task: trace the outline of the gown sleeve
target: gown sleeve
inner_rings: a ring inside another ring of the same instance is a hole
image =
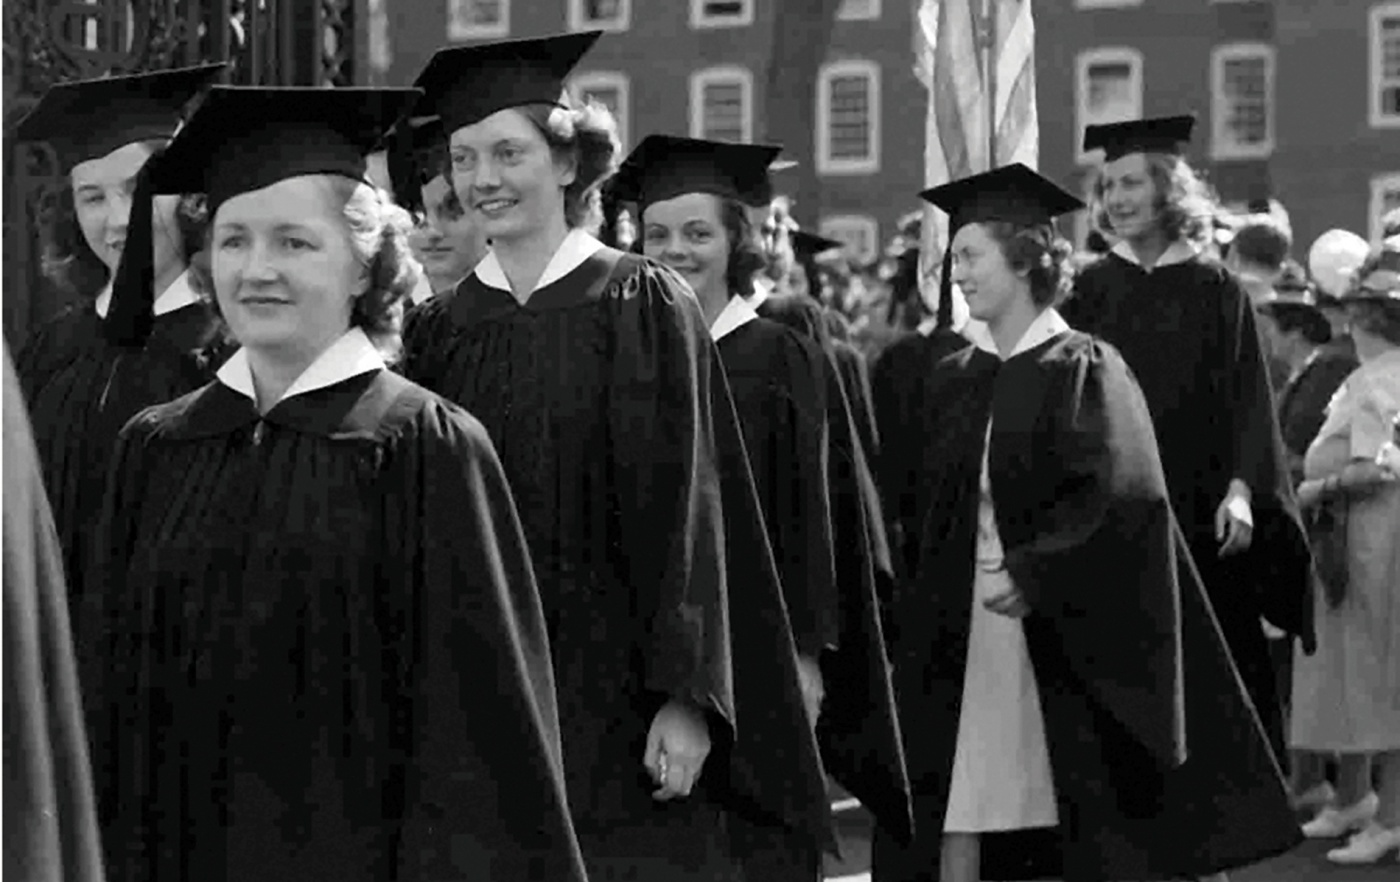
[[[1032,513],[1034,528],[1018,531],[1030,539],[1008,544],[1004,561],[1012,580],[1035,612],[1052,620],[1071,663],[1107,709],[1167,768],[1184,761],[1182,656],[1179,642],[1181,607],[1178,565],[1185,550],[1173,516],[1147,404],[1120,355],[1108,345],[1094,341],[1057,365],[1046,381],[1053,447],[1038,480],[1049,481],[1038,497],[1053,500],[1048,507]],[[993,412],[993,497],[1015,499],[1017,488],[998,484],[997,476],[1009,473],[1003,464],[1025,458],[1028,437],[1010,430],[1017,419],[1015,390],[1035,384],[1035,377],[1018,378],[1014,372],[1028,363],[1012,361],[999,381]]]
[[[20,389],[7,352],[0,356],[4,372],[4,502],[3,513],[4,665],[4,872],[9,878],[98,882],[102,879],[100,846],[60,549],[40,476]]]
[[[417,783],[404,828],[400,856],[402,877],[434,882],[451,880],[586,879],[565,796],[559,721],[544,618],[523,531],[497,455],[483,428],[459,409],[429,404],[421,423],[418,455],[404,457],[413,473],[394,476],[406,487],[422,487],[421,495],[402,489],[396,494],[408,506],[404,526],[416,523],[416,626],[410,771]]]

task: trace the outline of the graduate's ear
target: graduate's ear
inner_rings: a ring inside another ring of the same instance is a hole
[[[573,184],[577,178],[579,158],[576,149],[567,151],[553,151],[553,158],[556,174],[559,179],[561,189],[566,188]]]

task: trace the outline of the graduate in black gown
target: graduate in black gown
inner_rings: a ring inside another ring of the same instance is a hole
[[[7,878],[51,882],[103,882],[100,845],[61,555],[20,388],[7,349],[0,348],[3,371],[3,638],[4,714],[3,769],[4,828],[3,873]]]
[[[79,603],[83,592],[80,563],[84,543],[95,523],[107,467],[118,431],[139,409],[177,397],[207,382],[226,349],[218,344],[211,315],[190,288],[186,267],[196,235],[202,232],[203,207],[190,197],[163,196],[143,213],[157,228],[139,238],[152,244],[153,272],[144,291],[115,292],[115,274],[127,240],[138,238],[130,224],[130,188],[143,163],[169,139],[180,120],[181,109],[226,69],[219,64],[177,70],[59,84],[50,88],[15,133],[22,140],[50,140],[72,185],[57,197],[60,208],[51,237],[68,244],[61,265],[73,279],[84,266],[91,277],[103,276],[107,287],[38,328],[21,351],[17,365],[32,417],[35,437],[67,569],[69,594]]]
[[[605,247],[584,229],[596,207],[598,186],[616,166],[618,146],[612,115],[595,103],[579,106],[564,92],[564,78],[599,35],[588,33],[440,50],[417,79],[427,94],[415,113],[444,119],[456,190],[494,245],[484,260],[454,291],[420,305],[406,318],[407,375],[473,411],[501,445],[504,468],[521,505],[554,650],[570,803],[592,879],[730,880],[742,875],[729,833],[729,818],[742,801],[801,829],[811,824],[810,729],[801,699],[795,646],[721,363],[692,291],[674,272],[645,258]]]
[[[1283,750],[1281,705],[1261,618],[1299,640],[1310,653],[1313,647],[1311,558],[1293,496],[1253,309],[1237,278],[1194,244],[1209,222],[1207,194],[1179,153],[1192,132],[1191,116],[1128,122],[1087,129],[1085,149],[1105,148],[1106,163],[1095,186],[1097,221],[1121,240],[1110,253],[1078,276],[1064,313],[1072,326],[1101,337],[1119,349],[1139,381],[1151,410],[1173,504],[1234,655],[1277,753]]]
[[[611,187],[639,205],[644,253],[679,272],[693,288],[720,354],[735,403],[772,547],[778,564],[799,659],[809,716],[819,727],[825,759],[838,780],[882,809],[895,805],[895,816],[879,818],[898,832],[907,829],[907,791],[876,595],[869,577],[837,583],[830,500],[825,356],[815,341],[782,324],[760,318],[749,303],[753,275],[764,261],[746,208],[764,202],[768,169],[779,148],[653,135],[644,140],[622,166]],[[828,832],[824,781],[816,768],[813,809],[818,826],[776,851],[768,842],[777,832],[741,818],[734,837],[751,879],[815,879],[819,870],[818,847]],[[839,716],[821,714],[825,695]]]
[[[144,171],[141,192],[207,192],[211,214],[208,262],[196,264],[196,277],[241,346],[207,386],[137,415],[122,432],[112,464],[84,610],[91,733],[110,880],[256,880],[585,879],[564,792],[558,715],[542,611],[517,510],[491,440],[472,416],[384,367],[398,340],[398,305],[416,280],[403,229],[388,221],[397,210],[365,178],[364,156],[417,96],[416,90],[216,88],[163,155]]]
[[[913,570],[899,585],[894,617],[897,687],[915,794],[917,843],[906,849],[876,838],[873,877],[876,881],[1055,877],[1075,882],[1192,877],[1249,863],[1290,849],[1299,837],[1273,757],[1235,671],[1170,505],[1147,405],[1125,362],[1112,346],[1070,328],[1053,307],[1070,247],[1054,233],[1051,218],[1083,204],[1019,163],[936,188],[923,196],[949,212],[953,271],[974,317],[987,323],[992,341],[951,354],[927,380],[928,418],[912,430],[924,437]],[[1025,858],[1053,831],[1052,861],[1035,866]]]

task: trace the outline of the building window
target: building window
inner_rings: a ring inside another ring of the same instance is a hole
[[[619,72],[584,72],[574,76],[570,81],[571,90],[575,98],[581,101],[591,99],[608,108],[616,120],[619,139],[625,151],[629,144],[629,122],[630,112],[629,82],[626,75]]]
[[[1382,220],[1386,214],[1400,208],[1400,172],[1374,177],[1371,182],[1370,217],[1370,237],[1373,242],[1379,242],[1383,233]]]
[[[1370,11],[1370,122],[1373,127],[1400,127],[1400,3],[1392,2],[1378,5]]]
[[[752,74],[743,67],[717,67],[692,74],[691,83],[690,110],[691,115],[690,130],[693,137],[724,141],[747,142],[752,141],[752,107],[753,83]]]
[[[630,26],[631,0],[569,0],[569,22],[571,30],[587,30],[598,29],[614,32],[627,30]]]
[[[875,261],[879,254],[878,224],[876,220],[867,216],[847,215],[822,218],[819,229],[822,235],[844,243],[846,256],[862,263],[870,263]]]
[[[752,25],[754,18],[754,0],[691,0],[691,11],[690,20],[692,28],[732,27]]]
[[[449,0],[448,39],[461,40],[504,37],[509,35],[509,19],[510,7],[509,0]]]
[[[837,12],[837,19],[842,21],[855,20],[878,20],[881,14],[881,0],[842,0]]]
[[[1212,54],[1212,152],[1215,159],[1234,159],[1267,158],[1274,146],[1273,94],[1274,90],[1274,53],[1272,48],[1261,44],[1232,44],[1215,48]]]
[[[1086,152],[1081,147],[1086,126],[1116,122],[1137,118],[1142,115],[1143,71],[1142,56],[1138,51],[1126,48],[1100,48],[1081,53],[1077,59],[1076,100],[1077,116],[1074,150],[1079,162],[1086,163],[1092,160],[1096,151]]]
[[[851,60],[832,63],[823,67],[818,77],[817,140],[816,170],[823,174],[867,174],[879,171],[880,137],[880,70],[874,62]]]

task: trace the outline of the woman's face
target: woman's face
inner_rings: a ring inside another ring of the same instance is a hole
[[[86,243],[98,258],[115,274],[126,241],[131,203],[137,175],[154,150],[144,142],[132,142],[104,156],[76,164],[69,174],[77,219]],[[179,196],[156,196],[153,205],[153,225],[154,270],[157,279],[172,266],[183,262],[177,217]]]
[[[353,299],[363,292],[368,278],[354,251],[344,211],[345,197],[329,175],[309,175],[285,179],[262,189],[239,194],[221,204],[213,220],[211,267],[218,304],[236,339],[247,348],[315,355],[349,330]]]
[[[961,289],[972,317],[990,323],[1007,314],[1016,304],[1021,297],[1029,298],[1030,292],[1027,277],[1013,270],[1007,261],[1001,245],[982,224],[970,223],[960,227],[952,242],[953,255],[952,280]]]
[[[800,296],[812,296],[812,287],[805,268],[800,261],[795,261],[787,274],[786,285],[788,293]]]
[[[508,240],[530,235],[547,228],[556,218],[562,220],[564,212],[564,188],[574,181],[575,171],[571,164],[557,162],[543,135],[532,120],[518,109],[508,108],[497,112],[481,121],[457,130],[451,135],[449,146],[453,188],[472,221],[480,227],[483,236],[492,240]]]
[[[423,266],[434,291],[439,292],[453,285],[469,274],[485,255],[487,246],[479,224],[462,208],[445,177],[438,175],[422,187],[424,217],[409,237],[409,244],[415,256]]]
[[[728,235],[722,221],[722,203],[720,198],[708,193],[689,193],[648,205],[642,215],[644,234],[644,253],[679,272],[702,300],[717,297],[729,298],[726,274],[730,252]]]
[[[1157,190],[1149,168],[1147,157],[1141,153],[1132,153],[1109,162],[1103,168],[1101,186],[1101,199],[1115,235],[1131,241],[1150,235],[1158,227]]]

